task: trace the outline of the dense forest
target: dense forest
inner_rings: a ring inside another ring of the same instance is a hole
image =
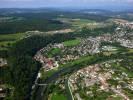
[[[0,34],[4,34],[15,33],[19,33],[29,31],[37,30],[42,31],[46,31],[55,30],[62,29],[67,27],[66,25],[59,21],[54,20],[38,19],[39,18],[35,19],[31,18],[32,19],[25,19],[12,21],[10,22],[11,21],[7,22],[9,21],[5,22],[0,22]]]
[[[29,38],[22,40],[14,44],[10,50],[8,54],[9,55],[8,59],[9,63],[9,67],[6,67],[2,73],[4,77],[0,78],[4,81],[11,84],[11,85],[15,87],[15,91],[13,98],[13,100],[25,100],[29,99],[31,90],[31,87],[36,77],[38,71],[40,67],[41,67],[39,63],[34,60],[33,57],[36,52],[36,51],[50,43],[61,42],[67,40],[75,38],[70,34],[55,34],[57,35],[41,36],[33,36]]]

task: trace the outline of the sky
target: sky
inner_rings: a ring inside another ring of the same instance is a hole
[[[101,8],[117,8],[121,9],[126,8],[133,8],[132,6],[133,4],[133,0],[0,0],[0,8],[32,8],[47,7],[71,7],[75,8],[73,7],[78,8],[96,8],[94,9]]]

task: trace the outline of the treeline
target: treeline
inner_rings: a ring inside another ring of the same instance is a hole
[[[8,54],[9,55],[8,60],[9,67],[5,68],[7,69],[3,71],[5,72],[1,74],[3,75],[2,80],[10,84],[15,88],[14,92],[14,96],[13,96],[12,100],[29,100],[31,91],[31,88],[36,77],[39,69],[41,66],[40,64],[33,59],[34,54],[40,49],[46,46],[47,44],[52,43],[59,43],[70,39],[74,39],[74,36],[70,34],[55,34],[57,35],[41,36],[38,35],[30,37],[19,41],[13,45]]]
[[[70,12],[68,13],[64,13],[64,16],[67,18],[71,18],[78,19],[76,18],[84,19],[95,20],[93,21],[102,22],[107,20],[112,17],[107,16],[103,14],[104,15],[96,14],[91,14],[79,12]]]
[[[12,20],[14,21],[10,20],[12,21],[2,22],[0,24],[0,34],[6,34],[17,33],[36,30],[43,31],[45,31],[56,30],[68,27],[68,25],[66,25],[63,23],[59,21],[46,19],[32,18],[32,17],[28,19],[25,18],[21,20]]]

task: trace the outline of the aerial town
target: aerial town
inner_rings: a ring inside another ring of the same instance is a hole
[[[131,91],[133,90],[133,79],[131,78],[126,78],[128,77],[128,73],[122,72],[118,69],[116,68],[119,66],[114,66],[113,67],[114,63],[121,64],[119,63],[123,60],[120,59],[118,60],[110,61],[98,64],[92,65],[80,70],[73,74],[69,77],[69,83],[70,87],[75,99],[80,100],[89,98],[90,99],[97,95],[104,95],[107,96],[108,99],[115,99],[120,98],[124,100],[129,100],[133,98],[131,96],[129,91]],[[102,99],[100,96],[96,98]],[[90,97],[87,97],[87,95],[90,95]],[[129,93],[128,95],[126,92],[129,92]],[[127,80],[126,82],[123,80]],[[104,93],[105,91],[106,95]],[[126,90],[130,89],[127,91]],[[119,73],[116,73],[117,72]],[[103,91],[103,94],[102,93]]]
[[[80,42],[76,45],[72,46],[67,46],[63,43],[60,43],[50,44],[47,46],[43,48],[39,51],[37,53],[34,58],[41,63],[42,63],[43,68],[47,70],[47,71],[57,67],[59,67],[59,65],[66,64],[66,63],[77,59],[81,57],[86,55],[99,53],[103,51],[115,51],[118,49],[115,47],[110,46],[112,45],[106,46],[101,46],[102,41],[103,42],[107,42],[111,43],[116,42],[120,43],[121,46],[127,47],[132,49],[133,47],[133,43],[132,34],[128,33],[124,31],[124,33],[119,27],[120,27],[121,26],[117,27],[115,33],[112,33],[115,35],[105,34],[100,36],[94,37],[84,38],[80,38],[76,39]],[[54,49],[58,51],[54,54],[49,56],[49,51],[54,51]],[[130,38],[127,38],[131,36],[131,40]],[[131,35],[126,35],[129,34]],[[119,30],[117,29],[119,28]]]
[[[52,8],[34,8],[28,8],[23,9],[19,8],[0,8],[0,100],[133,100],[133,10],[121,10],[125,7],[120,7],[119,10],[107,10],[110,8],[104,10],[100,8],[101,9],[71,9],[63,8],[59,9],[58,6],[56,9]],[[20,0],[20,2],[32,2],[32,0]],[[102,5],[105,0],[96,0],[103,3],[98,3]],[[64,4],[66,3],[75,0],[67,0]],[[17,2],[17,0],[9,0],[12,2]],[[58,0],[50,0],[49,2],[58,1]],[[81,0],[85,2],[84,3],[91,0]],[[114,2],[117,0],[110,0],[110,2]],[[80,0],[77,0],[75,6]],[[36,3],[44,1],[40,0]],[[125,3],[124,0],[120,1]],[[60,2],[65,0],[59,0]],[[3,2],[9,1],[7,0]],[[1,0],[0,3],[1,6]]]

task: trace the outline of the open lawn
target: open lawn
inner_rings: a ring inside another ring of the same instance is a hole
[[[64,45],[69,47],[70,46],[75,46],[79,44],[80,44],[81,40],[80,42],[80,39],[74,39],[76,40],[71,40],[63,42]]]
[[[53,93],[51,99],[52,100],[67,100],[65,96],[63,94]]]
[[[24,34],[22,33],[18,33],[14,34],[1,34],[0,37],[0,41],[12,41],[22,38]]]
[[[130,53],[133,53],[133,49],[128,49],[129,54]]]
[[[47,78],[57,71],[57,69],[53,69],[49,71],[44,71],[42,68],[41,71],[40,70],[42,77],[41,75],[41,79],[46,79]]]

